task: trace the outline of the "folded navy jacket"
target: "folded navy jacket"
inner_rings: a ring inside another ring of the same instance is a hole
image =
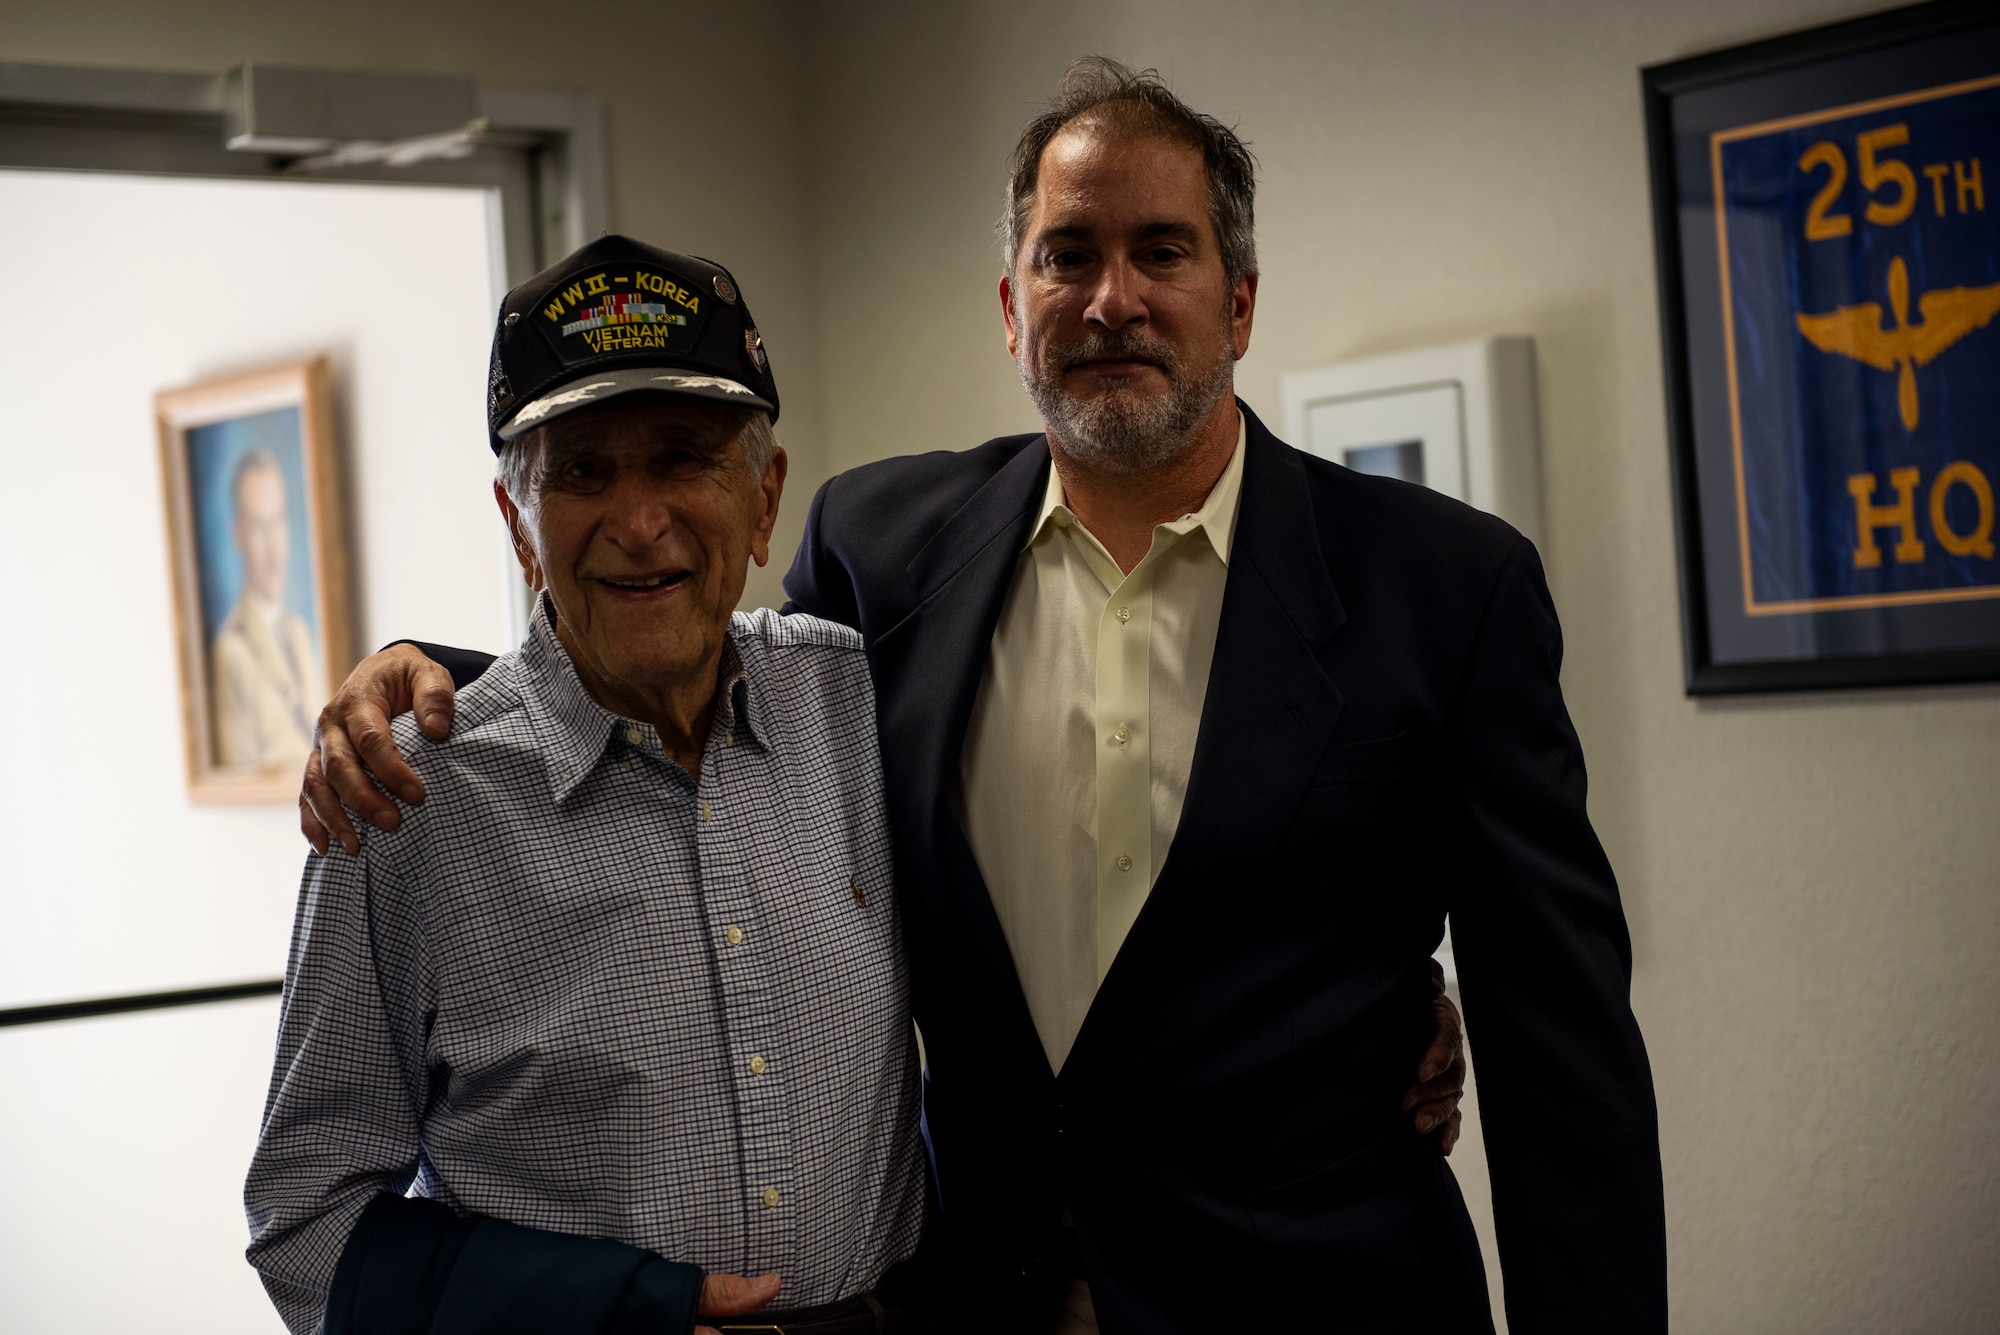
[[[691,1335],[705,1272],[700,1267],[672,1262],[628,1244],[525,1227],[492,1219],[464,1218],[436,1201],[381,1194],[367,1207],[348,1239],[334,1274],[320,1335],[661,1335]]]

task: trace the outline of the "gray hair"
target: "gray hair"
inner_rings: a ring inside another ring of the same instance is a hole
[[[1077,119],[1095,115],[1128,130],[1171,138],[1199,150],[1203,155],[1208,183],[1210,212],[1230,288],[1246,274],[1258,272],[1254,235],[1255,160],[1240,137],[1214,117],[1196,111],[1172,93],[1156,69],[1137,72],[1106,56],[1087,56],[1070,64],[1051,107],[1026,126],[1010,160],[1007,205],[1000,224],[1006,272],[1013,273],[1036,192],[1042,152],[1058,133]]]
[[[547,452],[544,431],[539,428],[512,442],[504,445],[496,462],[495,478],[516,506],[531,516],[537,506],[542,464]],[[778,445],[772,421],[768,415],[758,409],[744,409],[745,420],[736,437],[753,477],[762,478]]]

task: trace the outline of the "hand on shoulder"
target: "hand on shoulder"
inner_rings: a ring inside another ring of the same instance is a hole
[[[359,852],[360,836],[346,813],[350,809],[376,828],[391,832],[400,825],[401,815],[384,789],[414,806],[424,802],[424,786],[395,743],[390,723],[397,716],[414,711],[423,735],[441,741],[450,730],[456,700],[450,674],[411,643],[397,643],[358,663],[320,713],[303,777],[300,804],[300,829],[317,852],[324,853],[335,840],[350,853]]]

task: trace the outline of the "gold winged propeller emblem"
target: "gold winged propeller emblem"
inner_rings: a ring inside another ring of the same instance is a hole
[[[1894,328],[1884,328],[1882,306],[1873,302],[1841,307],[1824,315],[1796,314],[1800,332],[1823,352],[1850,357],[1877,369],[1898,372],[1898,402],[1903,425],[1913,432],[1920,419],[1915,367],[1927,365],[1968,334],[1988,324],[2000,310],[2000,284],[1974,288],[1964,286],[1921,293],[1918,303],[1922,324],[1909,325],[1909,277],[1903,258],[1894,258],[1887,277]]]

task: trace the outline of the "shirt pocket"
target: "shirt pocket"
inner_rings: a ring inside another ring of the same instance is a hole
[[[835,897],[849,899],[856,910],[893,919],[896,912],[893,846],[885,824],[857,829],[847,844],[842,864],[836,871]]]

